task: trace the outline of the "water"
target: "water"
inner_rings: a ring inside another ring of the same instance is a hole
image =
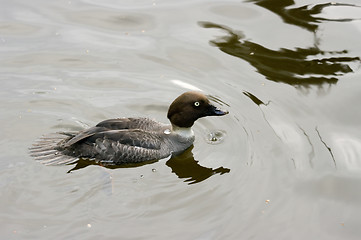
[[[351,0],[320,4],[316,1],[196,1],[68,1],[15,1],[1,3],[0,31],[1,129],[0,152],[0,233],[1,239],[273,239],[359,239],[361,234],[361,156],[360,103],[361,10],[359,1]],[[196,140],[193,147],[181,155],[142,166],[110,169],[81,162],[77,165],[53,167],[41,165],[29,157],[27,148],[41,135],[52,132],[83,129],[105,119],[126,116],[147,116],[165,122],[168,105],[176,96],[190,89],[199,89],[210,95],[219,106],[231,112],[226,116],[201,119],[194,126]]]

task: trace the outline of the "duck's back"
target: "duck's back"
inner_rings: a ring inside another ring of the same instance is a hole
[[[166,126],[166,125],[150,119],[148,118],[119,118],[115,119],[111,119],[103,121],[97,124],[96,127],[104,127],[108,129],[116,130],[125,129],[139,129],[149,131],[157,131]]]
[[[161,131],[166,125],[150,119],[146,118],[119,118],[113,119],[105,120],[99,123],[95,126],[84,130],[78,133],[72,137],[67,139],[64,146],[70,146],[75,143],[83,139],[93,135],[97,133],[106,132],[113,130],[140,130],[148,132],[153,132],[155,133]]]

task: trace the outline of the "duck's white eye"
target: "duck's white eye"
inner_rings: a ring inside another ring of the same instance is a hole
[[[197,107],[201,104],[197,101],[193,103],[195,104],[194,105]]]

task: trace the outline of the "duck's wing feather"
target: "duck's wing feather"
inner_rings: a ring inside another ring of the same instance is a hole
[[[97,124],[96,127],[104,127],[104,128],[116,130],[117,129],[131,129],[133,124],[131,123],[137,120],[133,118],[119,118],[117,119],[111,119],[105,120]]]
[[[125,134],[124,129],[128,133],[130,133],[129,136],[145,134],[146,133],[141,133],[147,131],[154,132],[162,128],[163,125],[155,121],[145,118],[119,118],[117,119],[110,119],[103,121],[99,123],[94,127],[84,130],[80,132],[74,136],[68,139],[68,141],[63,144],[64,147],[68,147],[76,143],[96,134],[102,133],[102,134],[117,135],[113,130],[119,132],[117,137],[121,137]],[[126,137],[122,138],[127,139]]]
[[[70,155],[74,154],[82,157],[96,159],[103,163],[115,164],[140,162],[164,158],[172,153],[166,148],[164,148],[164,137],[158,134],[141,130],[106,130],[108,131],[94,133],[94,134],[83,139],[67,149],[63,152],[69,151]]]
[[[95,133],[83,140],[86,143],[95,143],[104,140],[114,142],[118,144],[143,148],[148,149],[152,149],[159,150],[164,139],[162,135],[153,132],[149,132],[138,129],[133,130],[109,130]]]
[[[130,129],[134,123],[132,124],[136,119],[130,118],[120,118],[118,119],[111,119],[105,120],[99,123],[94,127],[81,131],[77,134],[64,143],[63,147],[68,147],[88,137],[92,136],[97,133],[104,132],[108,130],[115,130]]]
[[[116,119],[111,119],[103,121],[97,124],[96,127],[102,127],[106,128],[110,130],[133,129],[139,129],[149,131],[156,131],[164,127],[166,125],[148,118],[118,118]]]
[[[96,143],[97,139],[104,139],[119,143],[124,145],[135,146],[144,148],[155,149],[160,149],[161,142],[163,138],[162,136],[156,133],[149,132],[138,129],[128,130],[109,130],[105,128],[101,127],[93,127],[89,129],[79,133],[69,140],[64,143],[62,147],[69,147],[77,143],[84,142],[88,144]]]
[[[62,147],[68,147],[82,140],[94,135],[95,134],[100,132],[107,131],[107,128],[101,127],[91,127],[91,128],[84,130],[69,138],[62,144]]]

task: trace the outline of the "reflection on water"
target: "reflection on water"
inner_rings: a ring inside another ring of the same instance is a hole
[[[361,21],[352,20],[361,17],[361,8],[342,3],[360,4],[355,0],[343,0],[341,5],[318,1],[277,0],[211,1],[132,1],[118,0],[48,1],[38,0],[34,2],[15,0],[2,2],[3,15],[0,21],[0,77],[2,84],[0,95],[2,135],[1,150],[0,193],[0,233],[1,239],[48,239],[54,236],[58,239],[94,239],[94,233],[106,239],[168,239],[180,236],[185,239],[360,239],[361,193],[361,136],[359,103],[360,99],[360,47]],[[47,167],[32,161],[26,150],[41,133],[60,131],[76,131],[105,119],[128,116],[144,116],[166,121],[166,111],[170,100],[185,89],[204,90],[216,104],[227,106],[231,113],[226,118],[202,119],[194,128],[197,140],[194,147],[177,156],[149,164],[114,169],[110,166],[102,167],[91,161],[82,160],[71,166]],[[312,93],[321,88],[332,90],[322,95]],[[300,94],[300,89],[311,94]]]
[[[360,61],[360,57],[336,56],[320,58],[319,56],[326,55],[347,54],[346,50],[339,52],[326,52],[321,50],[317,47],[303,48],[296,48],[295,50],[287,49],[272,50],[249,40],[245,40],[245,35],[226,26],[208,22],[200,22],[199,24],[205,28],[214,28],[223,30],[228,34],[215,40],[211,40],[211,44],[217,47],[225,53],[242,59],[248,62],[257,69],[257,71],[268,79],[277,82],[281,82],[296,86],[300,86],[307,87],[311,85],[321,85],[325,83],[331,84],[335,84],[338,80],[337,76],[341,76],[347,73],[353,72],[348,64],[355,61]]]
[[[122,165],[110,165],[112,164],[105,165],[101,163],[94,161],[88,159],[80,158],[76,163],[74,167],[67,172],[68,173],[85,168],[89,166],[95,165],[100,166],[111,169],[124,168],[132,168],[139,167],[143,166],[147,164],[151,164],[155,162],[156,162],[156,160],[143,162],[139,163],[133,163]],[[72,164],[71,164],[69,165],[74,165]]]
[[[199,165],[198,161],[194,159],[194,156],[192,152],[193,145],[181,154],[172,156],[165,164],[172,169],[172,172],[176,174],[179,178],[183,179],[190,184],[198,183],[218,173],[221,175],[230,172],[230,169],[222,167],[215,169],[204,167]],[[149,161],[135,164],[117,165],[103,165],[99,163],[85,159],[80,159],[73,168],[68,171],[68,173],[93,165],[99,165],[110,169],[123,168],[138,167],[142,166],[156,162],[157,161]]]
[[[334,20],[323,18],[313,16],[319,14],[320,14],[324,8],[334,6],[345,6],[358,7],[351,4],[331,3],[327,3],[314,5],[307,5],[295,8],[289,7],[296,3],[292,0],[285,0],[281,1],[277,0],[248,0],[249,2],[253,2],[257,5],[265,8],[280,16],[283,20],[286,23],[298,26],[306,29],[310,31],[315,32],[318,27],[318,23],[322,21],[351,21],[354,19],[347,19],[349,18],[343,19]]]
[[[243,94],[250,98],[255,104],[259,106],[260,105],[262,104],[265,105],[263,101],[262,101],[254,95],[252,93],[245,91],[244,90]]]
[[[230,172],[230,169],[225,168],[221,167],[215,169],[204,167],[198,164],[198,161],[195,160],[192,152],[193,146],[192,146],[181,154],[177,156],[173,156],[171,159],[166,162],[166,165],[170,167],[175,174],[180,178],[186,178],[185,181],[191,184],[200,182],[218,173],[222,174]]]

